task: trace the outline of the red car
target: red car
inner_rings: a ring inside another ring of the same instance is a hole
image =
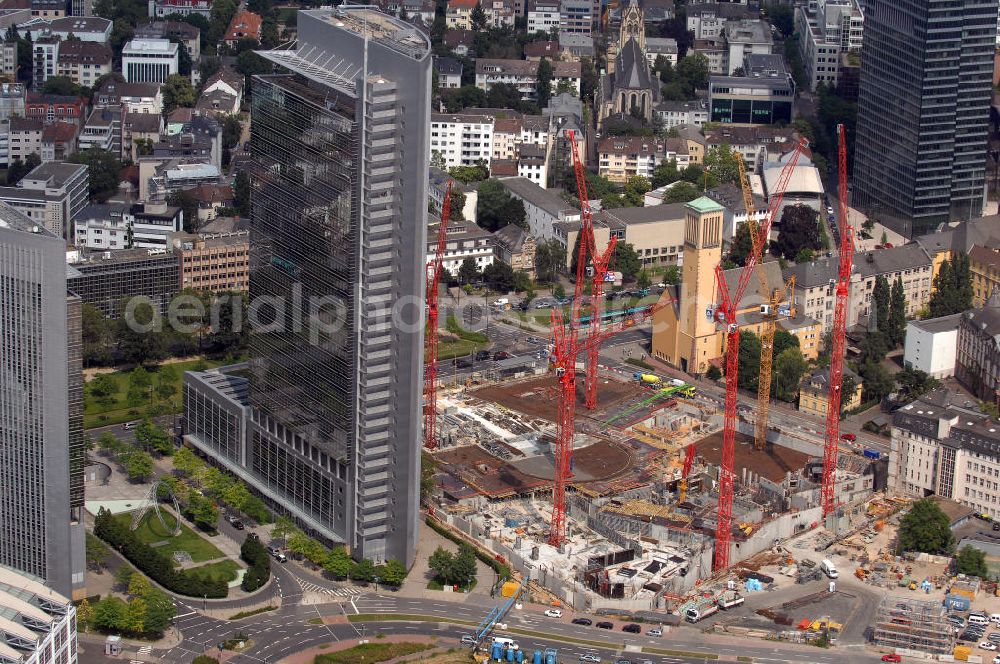
[[[900,655],[896,654],[887,654],[882,656],[881,661],[886,662],[900,663],[902,660]]]
[[[841,436],[842,440],[846,440],[852,442],[856,441],[856,435],[851,433],[846,433]],[[884,660],[887,661],[895,661],[893,660]]]

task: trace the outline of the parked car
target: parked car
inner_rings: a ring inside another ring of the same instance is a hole
[[[129,422],[127,422],[122,424],[122,429],[127,431],[132,429],[136,427],[138,423],[139,422],[133,421]]]
[[[892,653],[893,654],[887,654],[882,656],[881,661],[886,662],[901,663],[902,659],[900,655]]]
[[[856,441],[857,438],[855,434],[851,433],[845,433],[840,437],[844,440],[852,442]]]
[[[279,548],[275,547],[268,547],[268,551],[271,556],[278,562],[284,563],[287,562],[287,558],[283,552]]]
[[[468,357],[463,357],[455,360],[455,366],[459,368],[473,368],[473,361]]]
[[[609,630],[613,629],[613,623],[605,621],[596,623],[596,627],[600,629],[604,629]]]
[[[998,655],[994,657],[992,661],[992,664],[1000,664],[1000,655]]]
[[[572,624],[580,625],[585,626],[592,626],[592,620],[585,618],[576,618],[572,620]]]
[[[546,617],[557,618],[562,618],[562,611],[558,609],[549,609],[543,612]]]
[[[654,628],[647,629],[647,635],[654,637],[662,637],[663,633],[661,628]]]
[[[461,638],[461,645],[475,645],[476,641],[475,637],[471,635],[463,635]]]
[[[987,640],[980,643],[979,646],[980,649],[990,651],[996,651],[998,648],[997,644],[991,641]]]
[[[482,361],[490,359],[490,355],[489,351],[484,350],[476,351],[475,358],[476,361]]]
[[[641,626],[635,623],[631,623],[623,626],[621,631],[631,633],[640,634],[642,630]]]
[[[632,664],[630,660],[624,659],[617,659],[619,660],[615,660],[615,664]]]
[[[493,360],[496,361],[507,359],[511,356],[507,351],[498,351],[493,354]]]
[[[579,661],[584,662],[590,662],[599,663],[601,660],[599,656],[594,654],[588,654],[583,654],[579,656]]]
[[[249,531],[247,534],[247,538],[256,541],[260,541],[259,535],[253,531]]]

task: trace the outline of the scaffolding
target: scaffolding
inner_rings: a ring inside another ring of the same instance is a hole
[[[875,627],[874,643],[878,646],[891,649],[904,649],[920,651],[933,654],[952,654],[955,643],[954,626],[948,621],[946,607],[939,601],[926,601],[890,596],[886,596],[881,601],[878,608]]]

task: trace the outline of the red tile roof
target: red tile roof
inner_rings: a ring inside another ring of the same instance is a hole
[[[225,41],[238,41],[245,37],[249,37],[259,40],[261,36],[262,21],[262,17],[255,13],[247,11],[241,11],[234,15],[231,21],[225,37]]]

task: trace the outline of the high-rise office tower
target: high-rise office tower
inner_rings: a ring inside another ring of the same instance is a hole
[[[0,203],[0,563],[41,578],[56,591],[68,597],[80,597],[83,592],[85,561],[83,514],[83,465],[81,341],[81,301],[66,289],[65,241],[6,205]]]
[[[410,25],[366,6],[344,6],[299,12],[296,48],[261,52],[280,71],[253,78],[251,151],[255,162],[252,197],[250,319],[258,324],[251,343],[250,401],[252,408],[246,464],[257,486],[324,538],[346,542],[354,557],[412,562],[417,536],[423,357],[423,313],[430,108],[431,59],[429,39]]]
[[[981,216],[984,198],[987,137],[997,17],[997,0],[866,0],[858,113],[853,176],[852,204],[907,235],[917,234],[940,222]]]

